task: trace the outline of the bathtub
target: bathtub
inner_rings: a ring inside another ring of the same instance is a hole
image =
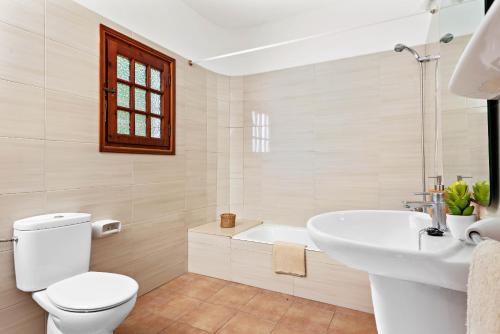
[[[284,241],[298,244],[305,245],[307,250],[316,251],[320,251],[309,235],[306,228],[288,226],[268,223],[264,223],[248,230],[235,235],[232,239],[243,240],[268,244],[273,244],[277,241]]]
[[[367,273],[350,268],[332,259],[318,248],[310,238],[306,228],[258,222],[251,227],[232,232],[226,229],[220,229],[216,223],[212,223],[193,228],[188,231],[188,271],[199,274],[218,278],[304,298],[345,307],[361,311],[373,313],[369,282]],[[273,244],[277,241],[283,241],[306,245],[306,277],[298,277],[274,273],[273,265]]]

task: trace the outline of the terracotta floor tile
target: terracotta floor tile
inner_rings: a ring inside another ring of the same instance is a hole
[[[286,334],[296,334],[302,333],[315,334],[323,334],[327,333],[329,326],[334,315],[334,311],[326,309],[323,305],[319,304],[319,305],[312,303],[306,303],[302,302],[294,302],[293,304],[279,322],[273,333]]]
[[[133,311],[144,308],[150,310],[154,308],[159,308],[163,305],[167,304],[174,296],[172,293],[166,293],[162,291],[158,292],[158,288],[138,298],[135,306]]]
[[[294,304],[303,304],[308,305],[312,307],[316,307],[322,309],[330,311],[335,311],[337,307],[337,306],[320,302],[307,299],[298,297],[294,297]]]
[[[241,307],[248,303],[251,299],[261,291],[261,289],[241,284],[233,283],[227,285],[217,292],[215,295],[208,299],[208,302],[215,304],[222,305],[230,307]]]
[[[214,333],[224,325],[236,312],[235,310],[224,306],[206,303],[201,303],[197,308],[186,314],[179,319],[178,321],[206,331],[212,333]]]
[[[173,321],[155,313],[149,311],[145,309],[141,309],[130,316],[115,330],[114,334],[156,334],[173,323]]]
[[[154,290],[138,298],[136,306],[129,316],[115,332],[115,334],[205,334],[209,333],[226,334],[317,334],[377,334],[373,315],[327,304],[217,279],[195,274],[185,274]]]
[[[184,295],[202,300],[207,300],[228,284],[229,282],[222,280],[205,276],[187,273],[169,282],[159,289],[163,291],[167,291]]]
[[[208,332],[202,330],[183,323],[176,322],[171,326],[170,326],[159,333],[160,334],[208,334]]]
[[[177,294],[172,294],[169,299],[166,299],[164,303],[159,302],[159,297],[150,304],[150,310],[167,318],[172,320],[176,320],[185,314],[186,314],[197,308],[202,302],[200,300],[183,295]]]
[[[376,326],[374,316],[371,314],[352,310],[344,308],[338,307],[334,315],[328,334],[377,334]]]
[[[274,292],[266,291],[262,291],[249,301],[246,305],[241,308],[242,311],[249,313],[270,321],[276,322],[285,314],[292,303],[294,297],[289,295]]]
[[[247,313],[239,312],[224,325],[223,328],[218,331],[217,334],[269,334],[274,329],[275,323]]]

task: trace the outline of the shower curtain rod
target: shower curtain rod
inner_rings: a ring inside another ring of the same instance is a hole
[[[188,59],[188,63],[191,67],[195,64],[200,64],[205,62],[217,60],[239,55],[260,51],[272,48],[300,42],[304,41],[341,33],[353,31],[377,25],[396,21],[428,13],[432,15],[436,12],[428,11],[424,11],[417,13],[408,15],[401,17],[384,20],[360,26],[348,28],[347,29],[330,31],[299,38],[289,40],[281,42],[269,44],[258,47],[232,52],[216,56],[196,60]]]

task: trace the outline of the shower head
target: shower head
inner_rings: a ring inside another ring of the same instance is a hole
[[[405,50],[409,51],[416,59],[420,61],[420,56],[417,51],[403,44],[399,43],[395,45],[394,50],[396,52],[401,52]]]
[[[454,35],[450,33],[447,33],[441,37],[440,42],[441,43],[445,43],[445,44],[449,43],[454,39]]]
[[[406,45],[400,44],[396,44],[394,48],[394,51],[397,52],[401,52],[408,47],[404,46]]]

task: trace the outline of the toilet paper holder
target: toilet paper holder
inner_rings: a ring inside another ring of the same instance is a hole
[[[110,235],[115,234],[121,232],[122,226],[121,222],[117,220],[110,219],[106,219],[104,220],[99,220],[92,223],[92,236],[94,239],[106,237]]]

